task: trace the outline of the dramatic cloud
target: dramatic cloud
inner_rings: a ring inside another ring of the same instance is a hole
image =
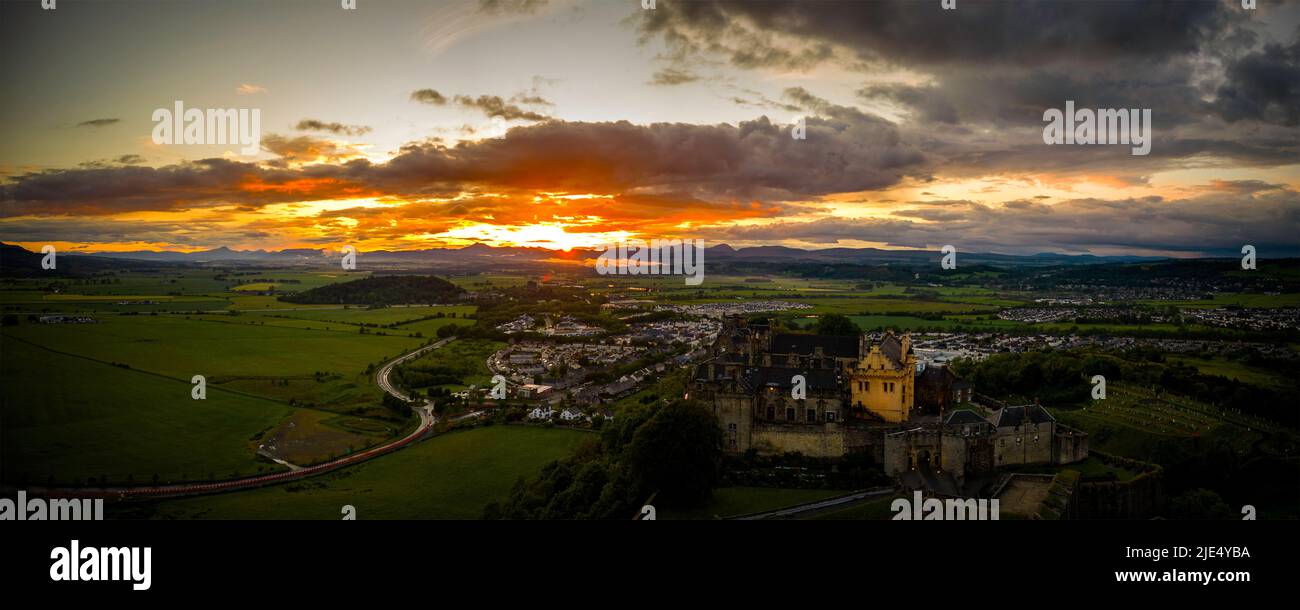
[[[1300,124],[1300,37],[1289,46],[1268,43],[1260,52],[1250,54],[1234,62],[1227,70],[1227,81],[1217,91],[1216,107],[1223,118],[1230,121],[1250,119],[1293,126]]]
[[[343,197],[366,193],[408,197],[452,194],[472,189],[650,195],[676,192],[716,202],[756,199],[786,200],[889,187],[923,162],[921,154],[903,145],[891,124],[872,116],[831,107],[832,116],[807,118],[805,140],[791,139],[790,129],[763,118],[735,125],[717,125],[548,122],[512,129],[503,137],[449,147],[438,143],[410,144],[386,164],[371,164],[340,144],[308,137],[263,136],[263,147],[290,162],[326,162],[296,170],[214,159],[163,168],[72,169],[18,175],[0,189],[2,215],[32,214],[95,213],[236,203],[246,205]]]
[[[735,65],[746,68],[767,67],[802,69],[836,58],[872,63],[929,64],[1005,64],[1031,66],[1063,60],[1105,63],[1128,58],[1196,51],[1200,42],[1223,27],[1227,4],[1218,2],[1157,1],[1124,3],[1083,0],[964,2],[958,11],[943,12],[938,2],[834,2],[701,0],[689,2],[672,2],[638,14],[640,30],[645,37],[661,37],[680,54],[722,54]]]
[[[793,241],[825,247],[848,242],[873,242],[902,247],[933,248],[949,243],[964,251],[1028,254],[1045,251],[1087,253],[1141,252],[1152,254],[1202,253],[1237,254],[1242,244],[1249,243],[1272,256],[1294,256],[1299,253],[1293,229],[1300,224],[1300,193],[1286,188],[1273,188],[1242,198],[1212,194],[1186,200],[1168,201],[1157,198],[1106,200],[1087,198],[1051,203],[1017,200],[998,205],[986,205],[968,201],[925,202],[915,204],[888,217],[860,219],[829,218],[808,222],[779,222],[760,226],[723,228],[708,232],[712,240],[736,243],[762,243],[778,240]]]
[[[244,83],[246,84],[240,84],[236,89],[236,93],[240,95],[250,95],[267,92],[266,88],[258,85],[250,84]]]

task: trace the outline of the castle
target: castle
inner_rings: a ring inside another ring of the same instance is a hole
[[[1007,406],[987,412],[973,404],[973,387],[943,365],[918,363],[908,334],[885,333],[881,338],[773,333],[768,322],[728,317],[707,358],[697,366],[687,388],[687,396],[712,408],[724,432],[724,451],[770,455],[797,452],[807,456],[837,458],[852,452],[868,452],[893,477],[916,471],[947,473],[959,486],[967,476],[989,474],[997,467],[1026,464],[1067,464],[1087,458],[1087,434],[1062,425],[1041,405]]]

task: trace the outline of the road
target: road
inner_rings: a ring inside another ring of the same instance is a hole
[[[420,419],[419,425],[409,434],[399,439],[327,462],[286,472],[210,483],[73,489],[32,489],[31,491],[54,497],[99,498],[115,498],[120,499],[150,497],[170,497],[229,491],[252,488],[301,479],[357,464],[390,452],[424,438],[432,429],[437,420],[431,401],[426,400],[423,406],[413,407]],[[403,400],[409,400],[407,396],[391,384],[388,378],[393,366],[440,348],[455,339],[449,338],[420,348],[386,363],[377,370],[375,376],[376,384],[384,391]],[[455,419],[459,420],[477,416],[481,412],[473,412]]]

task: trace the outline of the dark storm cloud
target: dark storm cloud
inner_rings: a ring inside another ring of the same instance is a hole
[[[943,11],[938,2],[886,2],[769,0],[762,2],[702,0],[664,3],[652,11],[639,11],[639,28],[645,37],[661,37],[678,52],[721,54],[740,67],[802,68],[833,58],[829,46],[846,49],[858,61],[910,64],[944,64],[948,63],[1036,65],[1060,60],[1105,62],[1123,58],[1191,52],[1207,37],[1221,29],[1228,10],[1225,2],[1188,0],[1139,2],[1101,2],[1085,0],[962,2],[957,11]],[[789,40],[772,34],[789,35]]]
[[[299,131],[312,131],[332,133],[338,135],[356,136],[363,135],[373,130],[370,126],[348,125],[337,122],[327,122],[314,119],[303,119],[298,122],[294,128]]]
[[[1266,17],[1217,0],[1121,1],[1063,0],[962,1],[958,10],[943,11],[937,2],[830,2],[702,0],[672,3],[635,15],[643,39],[661,38],[678,65],[722,59],[738,67],[752,69],[804,70],[825,62],[866,73],[901,67],[926,77],[926,85],[868,82],[858,92],[865,102],[885,101],[907,109],[911,121],[940,125],[976,123],[1027,125],[1041,120],[1042,111],[1073,99],[1079,107],[1153,108],[1165,128],[1221,117],[1229,121],[1248,119],[1292,127],[1300,123],[1300,41],[1292,31],[1285,42],[1265,42],[1266,18],[1293,23],[1298,15],[1292,0],[1270,6]]]
[[[921,119],[925,121],[951,124],[958,123],[958,112],[953,103],[935,87],[921,87],[892,83],[865,87],[857,92],[860,97],[865,100],[883,98],[912,108],[919,112]]]
[[[1215,106],[1221,116],[1228,121],[1251,119],[1294,126],[1300,124],[1300,35],[1289,47],[1278,44],[1266,44],[1261,51],[1244,56],[1230,65],[1226,71],[1227,81],[1218,89]]]

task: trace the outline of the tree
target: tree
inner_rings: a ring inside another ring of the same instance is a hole
[[[1187,491],[1172,499],[1170,503],[1170,516],[1177,519],[1222,519],[1233,518],[1232,510],[1216,492],[1202,488],[1198,488]]]
[[[859,327],[848,317],[840,314],[825,314],[819,318],[814,328],[815,333],[819,335],[833,335],[837,336],[846,335],[851,335],[855,336],[861,334]]]
[[[644,493],[657,493],[659,502],[666,506],[692,506],[700,504],[709,498],[720,477],[722,433],[716,417],[710,412],[694,402],[682,401],[662,407],[635,432],[625,454],[625,464],[630,477]]]

